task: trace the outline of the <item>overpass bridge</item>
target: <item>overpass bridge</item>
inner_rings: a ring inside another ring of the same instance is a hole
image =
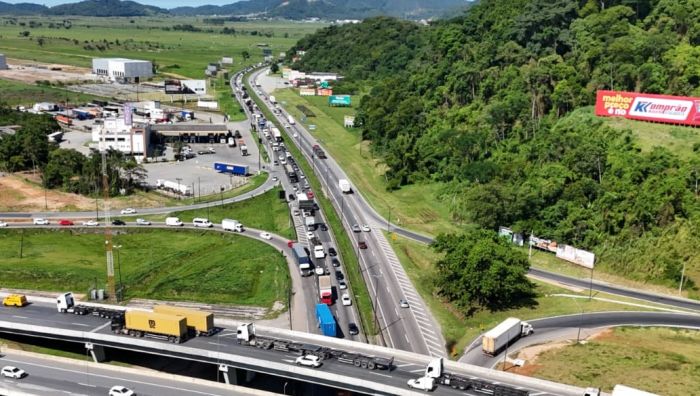
[[[349,391],[360,394],[383,395],[416,395],[425,393],[410,390],[406,384],[409,379],[421,377],[425,368],[432,358],[426,355],[311,334],[279,329],[258,327],[256,332],[261,336],[367,355],[395,358],[391,370],[370,370],[343,363],[333,358],[325,359],[321,367],[316,369],[297,366],[293,362],[297,355],[287,352],[261,349],[238,344],[236,337],[236,323],[228,323],[214,336],[193,338],[181,344],[147,338],[136,338],[124,335],[116,335],[111,332],[109,320],[97,317],[59,313],[51,303],[34,303],[21,309],[0,308],[0,332],[84,344],[96,361],[104,360],[106,352],[113,350],[128,351],[212,364],[220,370],[227,382],[238,384],[236,378],[250,378],[258,373]],[[548,395],[583,396],[585,389],[446,360],[445,371],[455,375],[481,380],[496,385],[507,385],[514,390],[527,391],[530,396]],[[482,394],[439,386],[434,393],[438,395]]]

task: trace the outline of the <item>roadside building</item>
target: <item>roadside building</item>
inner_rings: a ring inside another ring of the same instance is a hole
[[[151,132],[158,135],[157,139],[164,142],[173,141],[181,141],[191,143],[219,143],[223,140],[233,136],[225,124],[196,124],[180,123],[178,124],[157,124],[151,126]]]
[[[136,124],[132,125],[128,124],[123,116],[118,118],[110,118],[104,119],[103,123],[94,125],[92,129],[92,141],[98,144],[99,152],[111,148],[127,154],[133,155],[138,162],[142,162],[149,153],[149,148],[151,128],[148,124]]]
[[[138,82],[152,77],[152,62],[143,60],[136,60],[121,58],[93,58],[92,63],[92,71],[95,75],[108,77],[112,81],[128,83],[131,82]]]

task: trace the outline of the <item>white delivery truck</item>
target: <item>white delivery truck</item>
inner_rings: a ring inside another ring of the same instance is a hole
[[[482,348],[484,353],[492,356],[496,355],[511,342],[517,339],[528,335],[534,332],[532,325],[517,318],[508,318],[494,328],[485,333],[482,338]]]
[[[222,229],[229,231],[239,232],[243,232],[244,230],[243,226],[239,221],[231,219],[223,219],[221,225],[222,223]]]
[[[269,96],[269,99],[270,103],[275,104],[277,103],[275,96]]]
[[[314,256],[316,259],[320,259],[325,258],[325,253],[323,245],[319,244],[319,245],[314,246]]]
[[[339,179],[339,187],[343,193],[347,194],[352,192],[352,189],[350,183],[347,179]]]
[[[184,225],[182,221],[177,217],[167,217],[165,221],[166,226],[182,226]]]

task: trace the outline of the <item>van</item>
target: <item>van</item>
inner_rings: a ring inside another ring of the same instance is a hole
[[[314,247],[314,256],[316,259],[325,258],[325,253],[323,245],[317,245],[315,246]]]
[[[204,227],[206,228],[213,227],[213,225],[208,219],[204,218],[194,218],[193,221],[193,226],[196,227]]]
[[[24,307],[27,303],[26,297],[25,295],[17,294],[10,294],[3,299],[3,305],[6,306]]]
[[[178,217],[167,217],[165,221],[166,226],[181,226],[185,225],[180,221]]]

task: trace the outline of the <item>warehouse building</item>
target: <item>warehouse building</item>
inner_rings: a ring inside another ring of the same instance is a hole
[[[95,75],[108,77],[111,81],[122,82],[138,82],[152,77],[152,62],[143,60],[136,60],[121,58],[93,58],[92,63],[92,71]]]
[[[6,58],[4,54],[0,54],[0,70],[7,70],[8,68],[6,61]]]
[[[140,164],[149,153],[150,134],[151,130],[149,124],[137,124],[131,125],[127,123],[123,116],[118,118],[110,118],[104,119],[103,123],[94,125],[92,129],[92,141],[98,144],[99,152],[111,148],[133,156]]]
[[[170,142],[179,140],[184,142],[193,143],[219,143],[223,139],[233,136],[225,124],[157,124],[151,126],[151,132],[158,135],[158,140],[164,142]]]

